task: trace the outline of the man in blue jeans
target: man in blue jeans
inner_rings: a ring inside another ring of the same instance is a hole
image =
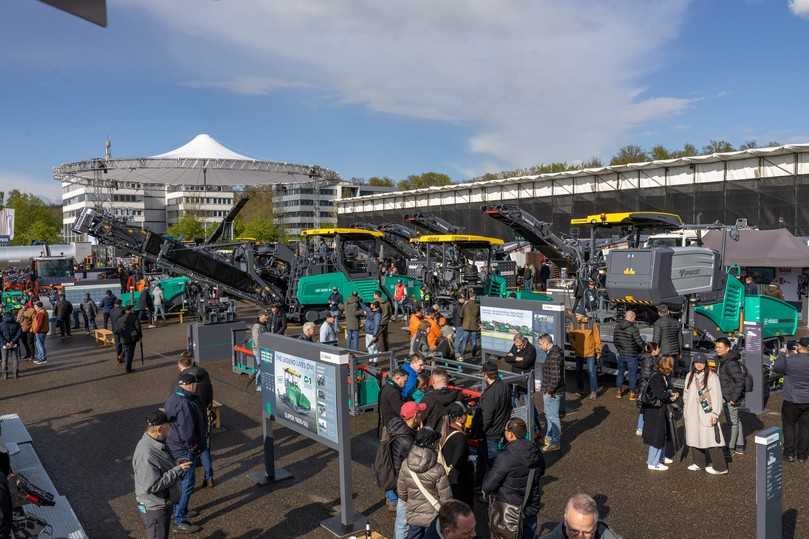
[[[645,344],[635,323],[636,315],[634,311],[629,310],[625,312],[624,319],[616,323],[613,334],[613,343],[618,353],[617,363],[616,386],[617,390],[616,397],[620,400],[625,393],[624,388],[624,371],[628,370],[629,400],[637,400],[637,390],[638,358],[645,348]]]
[[[165,412],[172,424],[167,440],[167,446],[172,457],[179,464],[185,461],[190,461],[192,466],[182,479],[180,499],[175,507],[174,516],[175,524],[173,530],[180,533],[196,533],[200,528],[190,523],[187,519],[195,517],[197,513],[188,509],[189,502],[195,486],[195,470],[200,454],[205,446],[206,427],[202,404],[195,393],[198,381],[196,375],[184,371],[178,378],[177,388],[166,402]]]
[[[560,347],[554,344],[552,337],[548,334],[542,334],[539,340],[540,347],[546,354],[546,359],[543,368],[543,374],[541,388],[547,425],[547,430],[545,438],[545,444],[541,451],[546,453],[559,450],[561,446],[561,423],[559,413],[565,388],[564,355]]]

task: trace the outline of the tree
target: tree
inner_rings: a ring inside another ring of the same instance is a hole
[[[407,179],[399,181],[398,185],[399,189],[404,191],[418,189],[435,186],[442,186],[451,184],[452,182],[451,178],[445,174],[433,172],[426,172],[419,175],[410,175]]]
[[[767,147],[775,147],[783,145],[780,142],[776,141],[771,141],[767,143]]]
[[[578,168],[582,169],[593,168],[599,168],[603,167],[602,161],[598,158],[594,156],[588,160],[584,161],[579,164]]]
[[[671,158],[671,153],[662,145],[659,144],[652,147],[650,151],[650,155],[653,160],[665,160]]]
[[[685,143],[682,150],[675,151],[671,152],[670,157],[673,158],[689,157],[698,155],[696,147],[692,144]]]
[[[372,177],[368,179],[367,184],[370,186],[394,187],[394,182],[391,178],[387,177]]]
[[[192,213],[184,212],[180,217],[177,223],[168,227],[167,234],[175,238],[181,238],[188,241],[200,240],[205,238],[205,229],[201,221]]]
[[[640,146],[634,145],[628,145],[619,149],[618,153],[611,159],[610,164],[613,165],[623,165],[631,163],[648,161],[649,159],[648,155],[644,152]]]
[[[60,241],[61,219],[61,212],[59,208],[53,209],[35,195],[28,193],[23,193],[15,189],[9,195],[6,206],[15,210],[15,235],[12,245],[30,245],[32,241],[46,241],[50,243],[56,243]]]
[[[265,218],[258,218],[249,222],[243,223],[237,221],[236,227],[237,236],[252,238],[259,242],[268,243],[281,241],[285,240],[283,230],[275,225],[271,219]]]
[[[728,142],[724,140],[711,140],[703,149],[703,154],[708,154],[734,151],[733,145]]]
[[[744,150],[757,148],[758,146],[756,141],[755,140],[751,140],[746,142],[739,146],[739,150]]]

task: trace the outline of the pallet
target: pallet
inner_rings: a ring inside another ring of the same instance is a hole
[[[94,329],[94,335],[96,342],[104,346],[109,345],[114,345],[114,337],[112,331],[108,329]]]

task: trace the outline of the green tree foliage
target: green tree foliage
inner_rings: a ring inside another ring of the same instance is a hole
[[[664,146],[659,144],[652,147],[649,153],[651,159],[656,160],[663,160],[671,158],[671,153]]]
[[[286,238],[284,232],[283,227],[276,226],[272,220],[267,218],[258,218],[248,222],[244,222],[238,219],[235,224],[235,232],[237,237],[246,237],[255,239],[258,242],[266,243],[277,242],[285,242]]]
[[[757,148],[758,146],[757,142],[755,140],[751,140],[746,142],[739,146],[739,150],[744,150]]]
[[[54,209],[48,205],[35,195],[28,193],[23,193],[18,190],[12,190],[6,202],[6,207],[15,209],[15,237],[11,244],[18,245],[30,245],[32,241],[46,241],[50,243],[58,243],[61,239],[61,213],[58,207]]]
[[[583,169],[594,168],[598,168],[603,167],[603,162],[598,158],[594,156],[589,159],[585,161],[581,162],[577,168]]]
[[[670,157],[673,158],[689,157],[698,155],[698,151],[695,145],[686,143],[681,150],[675,150],[670,153]]]
[[[372,177],[368,179],[367,184],[371,186],[375,186],[390,187],[394,186],[394,180],[388,177]]]
[[[205,238],[205,228],[202,222],[192,213],[184,212],[180,217],[177,223],[168,227],[167,234],[175,238],[181,238],[188,241],[200,240]]]
[[[724,140],[711,140],[703,149],[703,154],[708,154],[734,151],[733,145],[728,142]]]
[[[619,149],[618,153],[611,159],[610,164],[613,165],[623,165],[632,163],[648,161],[649,157],[645,151],[640,146],[634,145],[628,145]]]
[[[241,220],[244,224],[257,219],[271,219],[273,214],[272,208],[273,196],[270,186],[255,186],[244,191],[244,195],[249,196],[250,199],[241,211],[237,220]]]
[[[399,189],[404,191],[418,189],[435,186],[442,186],[451,184],[452,182],[451,178],[445,174],[433,172],[426,172],[419,175],[411,175],[406,179],[399,181],[398,186]]]

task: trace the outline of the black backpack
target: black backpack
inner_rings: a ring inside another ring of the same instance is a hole
[[[389,436],[381,442],[376,452],[373,469],[377,485],[384,490],[394,489],[396,486],[396,471],[393,464],[392,449],[392,444],[396,436]]]

